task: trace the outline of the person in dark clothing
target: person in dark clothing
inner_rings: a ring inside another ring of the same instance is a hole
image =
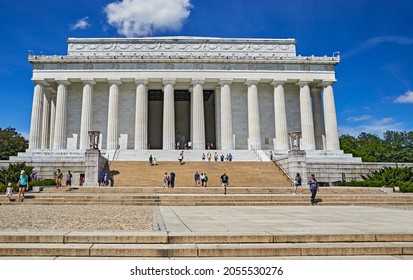
[[[318,190],[318,183],[316,179],[314,174],[311,174],[311,178],[308,180],[308,184],[310,188],[311,194],[311,203],[313,206],[316,202],[315,198]]]
[[[170,173],[170,187],[173,188],[174,188],[175,178],[175,174],[172,170]]]

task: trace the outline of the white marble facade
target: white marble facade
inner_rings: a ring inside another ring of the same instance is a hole
[[[101,131],[101,146],[103,150],[125,149],[138,150],[147,149],[149,144],[156,149],[174,149],[177,141],[183,142],[192,141],[194,149],[205,149],[207,143],[212,142],[219,149],[261,149],[285,152],[291,148],[288,132],[301,131],[301,148],[305,150],[339,150],[338,133],[333,89],[335,80],[334,68],[339,62],[339,57],[296,56],[295,39],[243,39],[184,37],[153,37],[155,38],[91,39],[68,38],[68,55],[28,55],[33,68],[34,93],[29,146],[29,150],[83,150],[89,148],[87,132],[91,130]]]

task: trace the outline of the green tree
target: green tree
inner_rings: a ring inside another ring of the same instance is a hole
[[[0,159],[3,160],[8,160],[10,156],[15,156],[20,152],[24,152],[28,147],[28,140],[24,138],[21,134],[17,132],[15,128],[9,127],[8,127],[4,129],[0,128]]]
[[[7,167],[9,168],[1,168],[0,171],[0,183],[5,185],[9,182],[11,182],[16,183],[19,179],[19,177],[21,170],[24,170],[29,177],[31,172],[32,172],[33,168],[32,166],[28,166],[23,162],[19,163],[11,164]]]

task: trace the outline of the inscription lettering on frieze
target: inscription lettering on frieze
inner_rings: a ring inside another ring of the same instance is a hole
[[[309,65],[301,65],[300,68],[302,71],[307,71],[311,70],[311,66]]]
[[[147,68],[146,64],[142,63],[140,64],[136,64],[136,69],[146,69]]]
[[[91,63],[87,63],[83,65],[83,69],[86,70],[92,70],[93,68],[93,64]]]
[[[231,70],[231,65],[229,64],[222,64],[221,66],[221,70]]]
[[[324,65],[324,70],[327,71],[333,71],[334,69],[335,68],[331,65],[326,65],[325,67]]]
[[[111,66],[112,69],[120,69],[120,65],[117,63],[113,63]]]
[[[43,70],[44,69],[44,65],[42,64],[36,64],[32,67],[34,67],[34,69],[39,70]]]
[[[58,69],[63,70],[67,69],[67,65],[65,64],[58,64]]]
[[[285,69],[284,65],[276,65],[275,68],[275,70],[284,70]]]
[[[203,65],[204,64],[198,63],[196,64],[194,64],[194,68],[198,70],[202,70],[204,68]]]
[[[257,65],[253,64],[249,64],[248,66],[248,70],[257,70]]]
[[[170,70],[174,69],[174,64],[170,63],[166,63],[165,65],[164,63],[164,69]]]

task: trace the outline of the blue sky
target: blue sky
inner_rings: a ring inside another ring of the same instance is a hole
[[[356,136],[362,132],[374,133],[381,137],[385,130],[408,131],[413,130],[412,114],[413,110],[413,0],[390,1],[386,0],[254,0],[128,0],[116,1],[112,0],[32,1],[14,0],[3,3],[0,12],[1,39],[0,50],[0,95],[1,99],[0,128],[12,126],[27,137],[29,133],[33,90],[31,79],[32,68],[27,59],[28,49],[39,55],[40,51],[46,55],[67,54],[67,37],[97,37],[193,36],[252,38],[296,38],[298,55],[332,56],[335,51],[341,51],[341,61],[336,68],[337,82],[334,86],[339,132]]]

